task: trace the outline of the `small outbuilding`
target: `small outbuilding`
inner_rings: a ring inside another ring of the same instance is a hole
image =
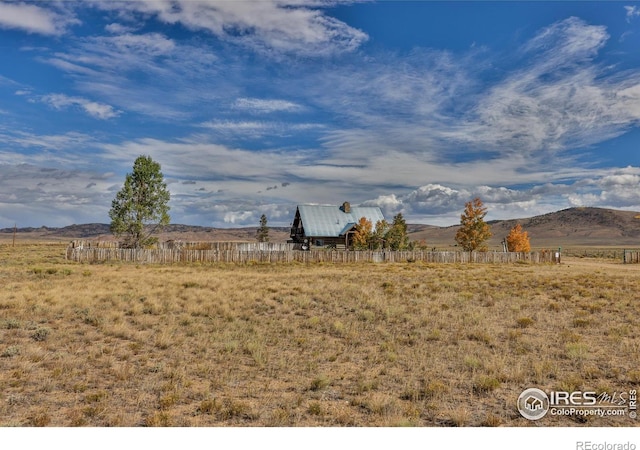
[[[348,201],[339,206],[325,205],[298,205],[292,225],[289,242],[299,244],[300,248],[306,250],[315,247],[326,247],[342,249],[351,247],[353,234],[356,225],[363,216],[370,221],[374,229],[377,222],[385,219],[379,207],[373,207],[351,206]]]

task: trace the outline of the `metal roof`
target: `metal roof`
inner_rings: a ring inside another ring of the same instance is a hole
[[[299,205],[298,208],[306,236],[327,237],[339,237],[345,233],[363,217],[367,218],[372,224],[374,229],[377,221],[385,219],[379,207],[368,207],[350,206],[350,213],[344,213],[340,206],[308,205]]]

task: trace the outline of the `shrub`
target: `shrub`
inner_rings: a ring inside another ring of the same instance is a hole
[[[196,411],[199,414],[206,414],[211,415],[216,413],[221,410],[222,406],[219,402],[217,402],[216,398],[209,398],[211,399],[206,399],[201,402]]]
[[[323,411],[321,406],[319,402],[311,402],[309,405],[308,410],[309,414],[319,416],[323,414]]]
[[[522,328],[526,328],[534,324],[534,320],[532,318],[528,317],[522,317],[516,320],[516,322],[518,327]]]
[[[20,354],[20,348],[16,346],[10,346],[5,349],[0,355],[0,357],[10,357],[15,356]]]
[[[318,391],[326,387],[330,384],[330,380],[324,375],[320,375],[314,379],[311,383],[310,390],[314,391]]]
[[[473,387],[474,392],[479,393],[487,393],[492,391],[500,387],[500,381],[494,377],[484,376],[475,381]]]
[[[41,328],[38,328],[32,333],[31,338],[36,341],[45,341],[48,337],[50,333],[50,329],[43,327],[39,327]]]

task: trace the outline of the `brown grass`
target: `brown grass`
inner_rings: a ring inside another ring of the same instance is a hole
[[[640,280],[638,268],[612,263],[589,264],[568,259],[561,265],[457,265],[395,264],[325,265],[202,265],[142,266],[119,264],[89,265],[64,262],[64,245],[0,245],[0,426],[532,426],[514,407],[519,393],[527,387],[620,391],[638,387]],[[573,426],[582,424],[569,417],[544,417],[544,426]],[[630,425],[628,418],[593,418],[587,425]]]

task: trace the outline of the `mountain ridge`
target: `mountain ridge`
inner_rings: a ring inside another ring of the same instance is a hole
[[[507,235],[510,229],[518,223],[528,232],[533,247],[558,246],[564,245],[609,246],[640,245],[640,213],[636,212],[594,207],[573,207],[541,215],[526,218],[486,221],[491,227],[493,235],[488,243],[491,248],[501,248],[501,242]],[[40,227],[6,228],[0,229],[0,240],[12,239],[14,232],[19,239],[45,240],[88,239],[115,240],[109,229],[109,224],[98,223],[76,224],[63,227]],[[173,224],[166,227],[159,235],[160,240],[174,239],[195,241],[202,240],[230,240],[247,241],[255,240],[257,227],[220,228],[180,224]],[[447,247],[455,246],[455,234],[460,225],[453,225],[444,227],[422,224],[407,224],[410,240],[425,240],[428,246]],[[285,242],[289,237],[289,227],[270,227],[270,237],[273,242]]]

